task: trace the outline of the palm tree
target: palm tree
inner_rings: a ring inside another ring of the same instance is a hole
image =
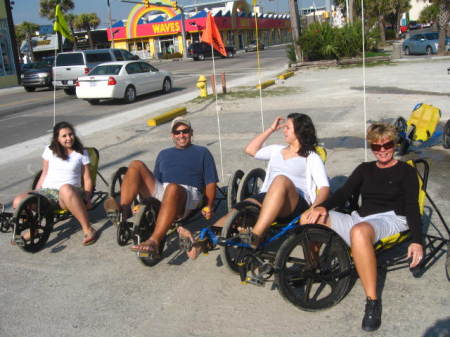
[[[34,56],[32,42],[31,38],[35,33],[35,32],[39,30],[39,26],[40,25],[29,22],[24,21],[24,22],[20,24],[15,26],[15,32],[18,45],[18,49],[20,52],[20,47],[22,43],[23,40],[27,40],[28,48],[28,54],[32,62],[33,60],[34,62]]]
[[[450,0],[437,0],[439,8],[438,22],[439,32],[439,38],[438,55],[446,55],[447,51],[446,50],[446,44],[447,30],[449,18],[449,10]]]
[[[40,0],[40,16],[42,17],[46,17],[50,20],[54,20],[55,18],[55,14],[56,4],[60,4],[62,12],[66,12],[73,9],[74,8],[74,4],[73,0]]]
[[[64,15],[65,17],[65,19],[71,31],[71,33],[73,37],[73,49],[76,50],[77,48],[77,40],[74,33],[74,22],[76,19],[77,15],[70,13],[68,13]]]
[[[402,15],[410,10],[411,6],[410,4],[410,0],[393,0],[392,3],[392,14],[395,20],[395,34],[396,38],[399,38],[400,30],[400,26]]]
[[[74,21],[74,25],[77,29],[81,30],[82,29],[86,30],[88,37],[90,48],[92,49],[94,48],[93,41],[91,37],[91,29],[96,29],[100,23],[101,22],[97,15],[94,13],[82,13],[77,16]]]

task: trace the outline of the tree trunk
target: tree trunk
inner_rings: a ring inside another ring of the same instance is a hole
[[[400,33],[401,13],[400,13],[397,11],[396,10],[395,17],[396,21],[395,28],[395,38],[398,39],[400,38]]]
[[[26,38],[28,46],[28,57],[29,57],[31,62],[33,62],[35,61],[34,57],[32,41],[31,34],[28,30],[26,33]]]
[[[378,15],[378,24],[380,36],[380,45],[383,46],[384,46],[386,42],[385,29],[384,20],[384,16],[385,15],[382,14]]]
[[[297,62],[303,62],[301,48],[299,44],[298,45],[298,40],[300,35],[299,16],[297,0],[289,0],[290,15],[291,21],[291,27],[293,43],[294,46],[297,59]]]
[[[348,22],[353,23],[354,11],[354,0],[348,0],[348,4],[349,8],[348,9],[349,15]]]
[[[94,43],[92,39],[91,32],[91,31],[88,27],[87,32],[88,37],[90,48],[90,49],[94,49]]]
[[[439,3],[439,14],[438,18],[439,24],[439,38],[438,55],[445,55],[447,54],[446,47],[446,43],[447,29],[449,17],[448,6],[447,0],[440,0]]]
[[[73,50],[77,50],[78,49],[77,44],[77,40],[74,33],[74,29],[72,25],[70,25],[70,28],[73,39]]]

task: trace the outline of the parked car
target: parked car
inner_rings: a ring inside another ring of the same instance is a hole
[[[245,48],[245,52],[256,51],[257,49],[257,44],[256,40],[252,40]],[[265,46],[262,42],[258,40],[258,49],[260,50],[264,50]]]
[[[420,54],[425,54],[429,55],[437,53],[439,40],[439,32],[430,32],[428,33],[421,33],[413,35],[409,38],[404,41],[402,47],[405,55]],[[450,39],[446,37],[446,42],[447,50],[450,50]]]
[[[195,61],[199,60],[203,60],[207,57],[212,57],[211,48],[212,50],[211,45],[208,44],[204,42],[195,42],[197,43],[192,43],[188,48],[188,57],[192,57]],[[229,58],[233,57],[236,55],[236,51],[234,47],[235,46],[225,46],[226,51]],[[225,57],[221,54],[217,51],[218,50],[213,49],[214,51],[214,56],[221,57]]]
[[[144,61],[119,61],[115,62],[109,62],[100,64],[90,71],[88,75],[79,77],[75,85],[77,97],[85,100],[92,104],[98,104],[101,99],[123,99],[128,103],[134,102],[137,96],[148,93],[158,91],[165,93],[171,91],[173,84],[172,76],[170,72],[159,70],[148,63]]]
[[[53,69],[54,85],[55,87],[64,89],[65,93],[69,95],[75,95],[75,83],[78,77],[86,75],[97,65],[104,62],[128,60],[137,60],[139,57],[130,53],[126,50],[120,49],[99,49],[95,50],[82,50],[70,52],[66,52],[58,54]]]
[[[21,83],[24,88],[27,92],[33,92],[36,88],[45,87],[52,88],[52,64],[48,64],[46,60],[42,61],[25,64],[22,69],[21,74]]]

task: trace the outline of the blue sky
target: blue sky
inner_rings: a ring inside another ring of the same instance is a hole
[[[50,24],[51,22],[47,19],[39,16],[39,0],[14,0],[13,13],[14,23],[17,24],[27,21],[39,24]],[[108,13],[107,0],[74,0],[75,6],[73,12],[74,14],[95,12],[101,20],[101,26],[106,27],[108,24]],[[130,10],[134,5],[130,3],[124,3],[119,0],[110,0],[113,21],[115,20],[126,19]],[[263,7],[264,11],[270,10],[288,13],[288,0],[258,0],[258,4]],[[195,3],[195,0],[179,0],[179,4],[191,4]],[[198,3],[205,2],[209,2],[212,0],[206,1],[198,0]],[[316,2],[321,2],[321,0],[316,0]],[[306,2],[313,0],[304,0]],[[247,0],[250,4],[251,0]]]

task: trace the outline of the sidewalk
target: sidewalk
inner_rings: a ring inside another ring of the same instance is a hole
[[[414,279],[406,269],[388,273],[383,283],[383,326],[376,333],[364,333],[360,328],[364,307],[364,296],[359,280],[341,302],[329,310],[318,312],[304,312],[284,301],[270,282],[265,288],[240,285],[239,276],[228,273],[220,264],[217,250],[194,261],[186,261],[184,255],[178,256],[176,238],[170,237],[162,262],[151,268],[143,266],[126,247],[119,247],[115,241],[116,230],[106,219],[101,209],[89,216],[102,236],[94,246],[81,247],[82,235],[76,222],[71,220],[56,227],[46,248],[37,254],[27,254],[9,245],[10,235],[0,234],[0,282],[3,286],[0,296],[0,337],[93,336],[97,337],[150,336],[176,337],[181,336],[309,336],[314,337],[391,336],[408,337],[423,336],[428,328],[448,324],[450,312],[449,284],[445,278],[443,256],[420,279]],[[187,103],[188,115],[194,130],[194,143],[210,148],[220,172],[223,167],[224,177],[219,184],[226,185],[228,176],[237,169],[247,171],[254,167],[264,167],[264,163],[250,158],[243,153],[244,145],[262,129],[260,105],[262,100],[264,124],[267,128],[276,116],[296,112],[307,113],[313,118],[320,140],[328,150],[327,171],[330,177],[348,175],[364,158],[364,107],[361,67],[308,69],[296,72],[295,76],[266,89],[261,101],[256,90],[250,90],[249,86],[231,89],[232,94],[219,99],[220,121],[223,161],[221,166],[215,100],[192,99]],[[441,107],[443,121],[450,118],[447,66],[446,60],[372,67],[366,69],[367,122],[382,120],[392,122],[399,116],[408,117],[413,106],[419,101]],[[151,129],[145,123],[146,119],[165,110],[159,107],[132,120],[82,135],[83,143],[101,150],[100,171],[106,178],[133,159],[142,159],[152,168],[158,151],[171,145],[168,123]],[[9,201],[16,194],[27,189],[31,181],[31,174],[40,168],[40,156],[44,147],[38,146],[27,155],[0,165],[0,200]],[[447,219],[450,215],[448,204],[450,197],[450,152],[437,145],[409,157],[421,156],[431,162],[429,193]],[[268,140],[268,144],[284,142],[279,132]],[[98,189],[109,190],[100,181]],[[417,74],[428,74],[418,81]],[[196,228],[204,223],[193,223]],[[250,78],[253,85],[258,81]]]

